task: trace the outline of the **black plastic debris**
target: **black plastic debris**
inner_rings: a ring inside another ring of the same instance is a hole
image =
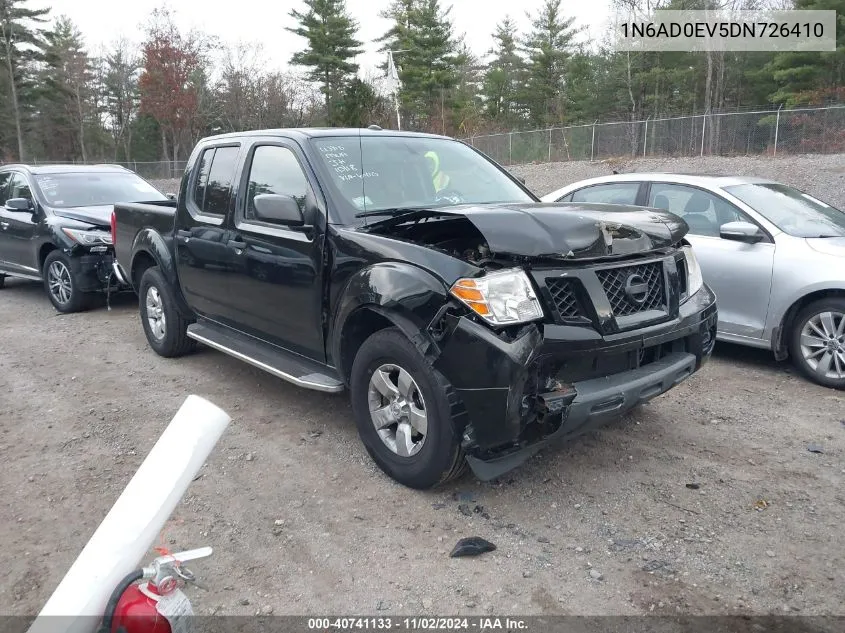
[[[437,502],[431,504],[434,509],[438,510],[442,509],[446,507],[446,503]]]
[[[693,490],[697,490],[701,487],[699,483],[686,483],[686,488]]]
[[[468,505],[466,504],[460,504],[458,507],[459,511],[465,516],[472,516],[472,512]]]
[[[450,557],[458,557],[477,556],[487,552],[493,551],[497,549],[496,545],[480,537],[471,537],[463,538],[458,541],[450,554]]]
[[[824,450],[822,446],[818,444],[817,444],[812,443],[807,446],[807,450],[812,453],[819,454],[825,453],[824,452]]]

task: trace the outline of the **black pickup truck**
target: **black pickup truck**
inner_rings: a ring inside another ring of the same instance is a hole
[[[672,388],[700,368],[712,351],[717,320],[715,297],[702,281],[696,260],[685,240],[685,222],[665,211],[613,205],[542,204],[519,180],[468,145],[446,137],[371,129],[303,129],[262,131],[217,136],[201,141],[191,155],[176,202],[114,205],[113,237],[120,274],[139,293],[141,320],[150,346],[163,357],[184,355],[198,341],[303,387],[329,392],[349,389],[358,431],[370,455],[385,472],[408,487],[429,488],[458,475],[467,462],[480,479],[491,479],[514,467],[552,440],[581,434]]]

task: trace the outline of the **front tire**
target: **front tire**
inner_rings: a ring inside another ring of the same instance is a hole
[[[350,383],[352,407],[359,434],[370,456],[385,473],[403,485],[417,489],[429,489],[461,476],[466,464],[464,453],[460,446],[459,430],[465,413],[452,387],[440,373],[431,367],[399,329],[391,328],[376,333],[366,340],[358,351],[352,366]]]
[[[46,292],[51,302],[57,311],[61,313],[72,313],[85,310],[91,305],[92,293],[84,293],[79,290],[77,281],[73,276],[70,258],[59,250],[54,250],[47,255],[44,263],[42,275]]]
[[[845,298],[831,297],[814,302],[803,309],[795,318],[790,335],[790,355],[797,368],[810,380],[824,386],[839,389],[845,389]]]
[[[193,350],[196,342],[187,337],[187,328],[190,322],[179,312],[172,289],[157,266],[152,266],[144,271],[139,286],[139,305],[142,324],[148,343],[157,354],[164,357],[176,357],[181,356]]]

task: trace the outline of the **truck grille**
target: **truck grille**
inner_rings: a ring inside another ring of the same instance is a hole
[[[627,316],[646,311],[662,308],[665,303],[663,268],[662,262],[652,262],[646,264],[599,270],[595,272],[604,289],[615,316]],[[630,295],[627,290],[629,285],[644,289],[639,293]]]
[[[552,278],[546,278],[546,284],[549,292],[555,309],[561,319],[568,319],[577,318],[583,315],[576,296],[573,290],[572,281],[568,279]]]

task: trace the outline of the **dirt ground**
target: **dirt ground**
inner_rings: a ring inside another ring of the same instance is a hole
[[[719,344],[714,359],[691,380],[604,431],[540,455],[498,483],[482,484],[469,475],[449,487],[428,494],[404,489],[376,471],[357,438],[347,398],[304,391],[208,348],[180,360],[158,358],[146,345],[133,296],[121,296],[114,307],[66,317],[54,312],[39,284],[10,280],[0,296],[0,613],[36,614],[188,394],[201,394],[231,413],[234,420],[162,535],[162,543],[174,550],[211,544],[215,556],[194,567],[205,588],[189,587],[196,612],[204,614],[508,614],[701,614],[754,613],[845,614],[842,589],[845,577],[845,394],[811,385],[765,353]],[[459,538],[475,534],[493,541],[499,549],[475,559],[449,559],[448,553]]]

